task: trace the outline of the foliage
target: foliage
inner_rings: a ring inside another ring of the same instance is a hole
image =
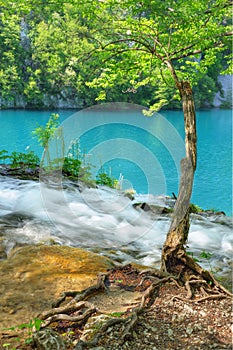
[[[125,312],[114,312],[110,314],[111,317],[115,317],[118,318],[123,317],[121,316],[125,314]]]
[[[17,152],[13,151],[10,156],[11,164],[12,168],[20,166],[34,168],[38,166],[40,161],[39,157],[33,152],[35,151],[30,151],[27,153]]]
[[[190,203],[189,208],[189,212],[192,213],[196,214],[202,212],[203,210],[203,209],[199,207],[199,206],[192,203]]]
[[[58,122],[59,116],[59,114],[51,114],[51,115],[48,121],[45,126],[39,126],[31,133],[36,136],[39,143],[42,147],[46,148],[48,145],[49,140],[53,137],[59,125],[59,120]]]
[[[56,157],[50,158],[49,143],[55,138],[53,137],[59,138],[58,143],[63,145],[62,155],[64,151],[64,143],[62,131],[59,121],[59,114],[52,114],[45,126],[38,126],[33,133],[37,138],[40,145],[45,149],[43,157],[47,155],[48,164],[44,165],[44,159],[42,159],[41,163],[39,157],[32,151],[25,153],[13,151],[10,155],[7,150],[0,150],[0,164],[4,164],[9,163],[10,168],[17,168],[19,167],[23,169],[34,168],[40,166],[49,171],[62,169],[63,174],[68,177],[75,180],[80,180],[89,185],[99,184],[108,186],[113,188],[115,186],[116,180],[107,174],[102,167],[100,172],[97,176],[96,180],[93,180],[91,170],[92,167],[86,159],[86,155],[81,153],[79,142],[78,140],[74,140],[69,147],[67,155],[60,157]]]
[[[100,19],[98,15],[104,13],[105,23],[102,23],[103,29],[98,33],[99,49],[98,53],[102,60],[103,64],[101,73],[92,81],[87,84],[98,92],[97,100],[108,99],[109,88],[123,81],[128,84],[128,90],[137,89],[146,86],[153,86],[155,90],[152,94],[153,104],[152,109],[157,110],[164,106],[169,106],[170,102],[180,98],[176,91],[175,81],[189,80],[193,87],[203,86],[201,93],[202,97],[197,95],[197,100],[200,107],[207,102],[211,103],[216,89],[215,80],[211,77],[206,77],[209,67],[215,66],[217,70],[221,67],[216,63],[222,53],[227,52],[226,48],[231,46],[230,34],[231,26],[227,24],[231,14],[230,3],[221,0],[216,3],[212,1],[179,1],[165,2],[157,1],[149,2],[145,0],[135,6],[134,1],[116,2],[110,0],[102,2],[95,8],[93,17]],[[199,15],[200,21],[195,20]]]
[[[192,257],[194,261],[199,263],[204,261],[208,263],[210,271],[213,273],[214,273],[212,268],[210,260],[213,255],[213,253],[208,252],[204,250],[203,251],[199,253],[198,257],[195,257],[193,252],[188,252],[186,253]]]
[[[216,86],[216,82],[210,77],[207,75],[201,78],[197,83],[193,90],[194,92],[195,104],[196,108],[203,108],[212,106],[213,101],[216,94],[218,90]]]
[[[205,252],[207,251],[202,251],[200,254],[200,258],[208,260],[210,260],[211,256],[212,258],[213,253]]]
[[[65,157],[64,158],[63,167],[63,171],[66,175],[76,178],[74,177],[78,178],[80,172],[82,167],[81,155],[80,153],[79,142],[72,142],[72,143],[68,151],[68,155]]]
[[[9,163],[10,161],[10,166],[13,168],[19,167],[28,168],[35,168],[39,166],[40,160],[38,156],[33,152],[35,151],[30,151],[27,153],[18,152],[14,151],[10,154],[5,150],[1,150],[3,151],[0,151],[0,161],[4,164],[5,164],[7,159]]]
[[[98,174],[96,178],[96,183],[100,185],[104,185],[109,187],[114,188],[115,186],[116,179],[109,175],[107,173],[102,167],[101,170]]]
[[[91,166],[86,160],[86,155],[81,153],[79,142],[79,140],[73,140],[68,150],[67,155],[64,155],[65,149],[64,137],[63,135],[62,128],[59,121],[59,114],[52,114],[45,126],[41,126],[37,127],[33,133],[37,138],[40,145],[44,147],[44,154],[42,160],[41,165],[44,169],[49,171],[62,169],[63,174],[68,177],[77,180],[81,180],[87,184],[92,185],[95,183],[99,184],[103,184],[113,188],[114,180],[103,171],[100,173],[95,182],[92,178],[91,170]],[[56,138],[55,142],[57,142],[56,146],[56,150],[60,149],[60,157],[51,157],[50,152],[49,146]],[[44,159],[47,155],[47,162],[45,165]]]
[[[5,150],[1,150],[0,153],[0,160],[1,164],[5,164],[7,159],[11,158],[10,157],[10,155],[9,155],[7,150],[3,149]]]
[[[32,343],[32,334],[34,331],[38,331],[41,329],[41,325],[43,321],[37,318],[33,318],[27,323],[23,323],[19,325],[8,328],[6,329],[9,330],[13,330],[11,331],[20,330],[27,330],[27,336],[25,340],[24,338],[24,343],[27,344],[27,345]],[[7,348],[12,344],[9,343],[2,345]],[[20,337],[18,340],[20,341]]]
[[[38,108],[55,106],[59,100],[72,101],[80,106],[94,105],[103,99],[110,101],[124,101],[147,105],[155,105],[154,109],[163,108],[180,108],[175,87],[166,66],[166,60],[171,58],[179,71],[179,78],[190,79],[196,91],[198,106],[212,104],[212,97],[217,87],[217,77],[221,71],[227,69],[231,60],[231,41],[222,35],[223,31],[228,32],[230,25],[230,2],[223,0],[187,1],[152,1],[144,0],[136,4],[134,0],[121,1],[105,0],[61,2],[57,0],[47,3],[39,1],[30,2],[11,0],[2,4],[0,22],[1,28],[0,77],[1,105],[31,107]],[[207,86],[198,94],[198,89],[202,87],[202,79],[207,80]],[[216,45],[218,39],[223,45]],[[214,69],[209,69],[210,64]]]
[[[64,160],[63,167],[63,171],[66,175],[71,176],[77,178],[79,174],[81,166],[81,160],[77,159],[74,159],[70,157],[65,157]]]
[[[70,147],[69,148],[68,153],[64,158],[62,170],[65,176],[67,176],[73,179],[77,179],[81,180],[85,183],[90,185],[94,185],[94,180],[92,178],[91,170],[91,166],[92,165],[87,162],[86,161],[86,156],[82,154],[81,153],[79,142],[78,140],[72,142]]]

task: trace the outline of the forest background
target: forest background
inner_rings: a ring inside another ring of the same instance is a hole
[[[34,108],[38,109],[67,108],[82,108],[97,104],[101,99],[103,86],[91,88],[91,82],[104,76],[100,55],[93,54],[97,46],[98,35],[92,40],[89,33],[98,33],[101,41],[102,22],[95,19],[81,17],[79,12],[83,11],[82,2],[74,1],[68,3],[61,1],[18,1],[1,1],[0,14],[0,108]],[[122,68],[122,77],[118,76],[118,80],[112,84],[108,82],[104,88],[104,98],[109,102],[121,101],[135,103],[146,106],[152,105],[161,100],[166,101],[161,107],[168,109],[181,109],[181,102],[174,97],[176,88],[172,85],[161,86],[161,80],[148,77],[147,84],[134,86],[130,72]],[[224,100],[221,107],[230,108],[232,104],[231,98],[225,97],[222,86],[218,79],[219,75],[228,65],[225,51],[220,50],[214,58],[214,63],[210,67],[198,72],[193,89],[196,108],[212,107],[215,95],[218,91]],[[203,60],[201,54],[197,61]]]

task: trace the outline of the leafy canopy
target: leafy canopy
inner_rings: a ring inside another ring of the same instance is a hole
[[[22,99],[26,99],[26,107],[40,107],[44,105],[53,106],[53,96],[63,99],[83,101],[84,106],[93,104],[97,100],[138,102],[145,105],[154,104],[159,108],[172,100],[180,99],[175,87],[174,77],[180,80],[189,79],[194,87],[205,86],[212,92],[205,96],[210,101],[216,89],[216,76],[210,70],[211,66],[218,76],[220,70],[219,61],[225,71],[231,60],[231,19],[232,1],[226,0],[164,0],[144,0],[137,2],[133,0],[72,0],[68,1],[58,0],[0,0],[0,23],[1,27],[0,40],[1,47],[0,56],[0,95],[3,101],[12,101],[12,106]],[[202,90],[198,97],[200,105],[204,103]],[[171,73],[171,66],[175,69],[176,77]],[[226,57],[224,62],[222,56]]]
[[[121,1],[110,0],[92,1],[92,20],[95,24],[102,22],[102,29],[97,31],[92,30],[89,35],[96,47],[96,53],[101,59],[103,64],[98,76],[87,85],[102,88],[97,99],[104,99],[108,88],[125,80],[135,89],[148,84],[155,86],[160,85],[154,96],[155,101],[161,100],[153,106],[157,108],[166,103],[169,97],[169,87],[178,86],[179,81],[189,80],[194,86],[200,78],[206,74],[208,67],[214,64],[219,52],[227,54],[231,45],[231,8],[232,2],[224,0],[177,0],[163,1],[155,0],[151,1],[145,0],[136,3],[131,0]],[[172,98],[178,98],[176,93]],[[82,15],[88,16],[87,12]]]

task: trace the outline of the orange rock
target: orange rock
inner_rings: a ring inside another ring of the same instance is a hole
[[[95,283],[97,274],[105,271],[109,268],[113,267],[113,263],[109,259],[81,249],[64,246],[54,246],[38,245],[36,246],[26,246],[14,249],[8,259],[0,262],[0,323],[2,327],[8,327],[17,325],[23,322],[25,323],[42,311],[51,307],[51,303],[58,297],[61,292],[69,290],[81,290],[86,288]]]

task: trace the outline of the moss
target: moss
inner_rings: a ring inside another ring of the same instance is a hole
[[[197,205],[190,203],[189,208],[189,212],[192,213],[196,214],[201,212],[204,210],[202,209]]]

